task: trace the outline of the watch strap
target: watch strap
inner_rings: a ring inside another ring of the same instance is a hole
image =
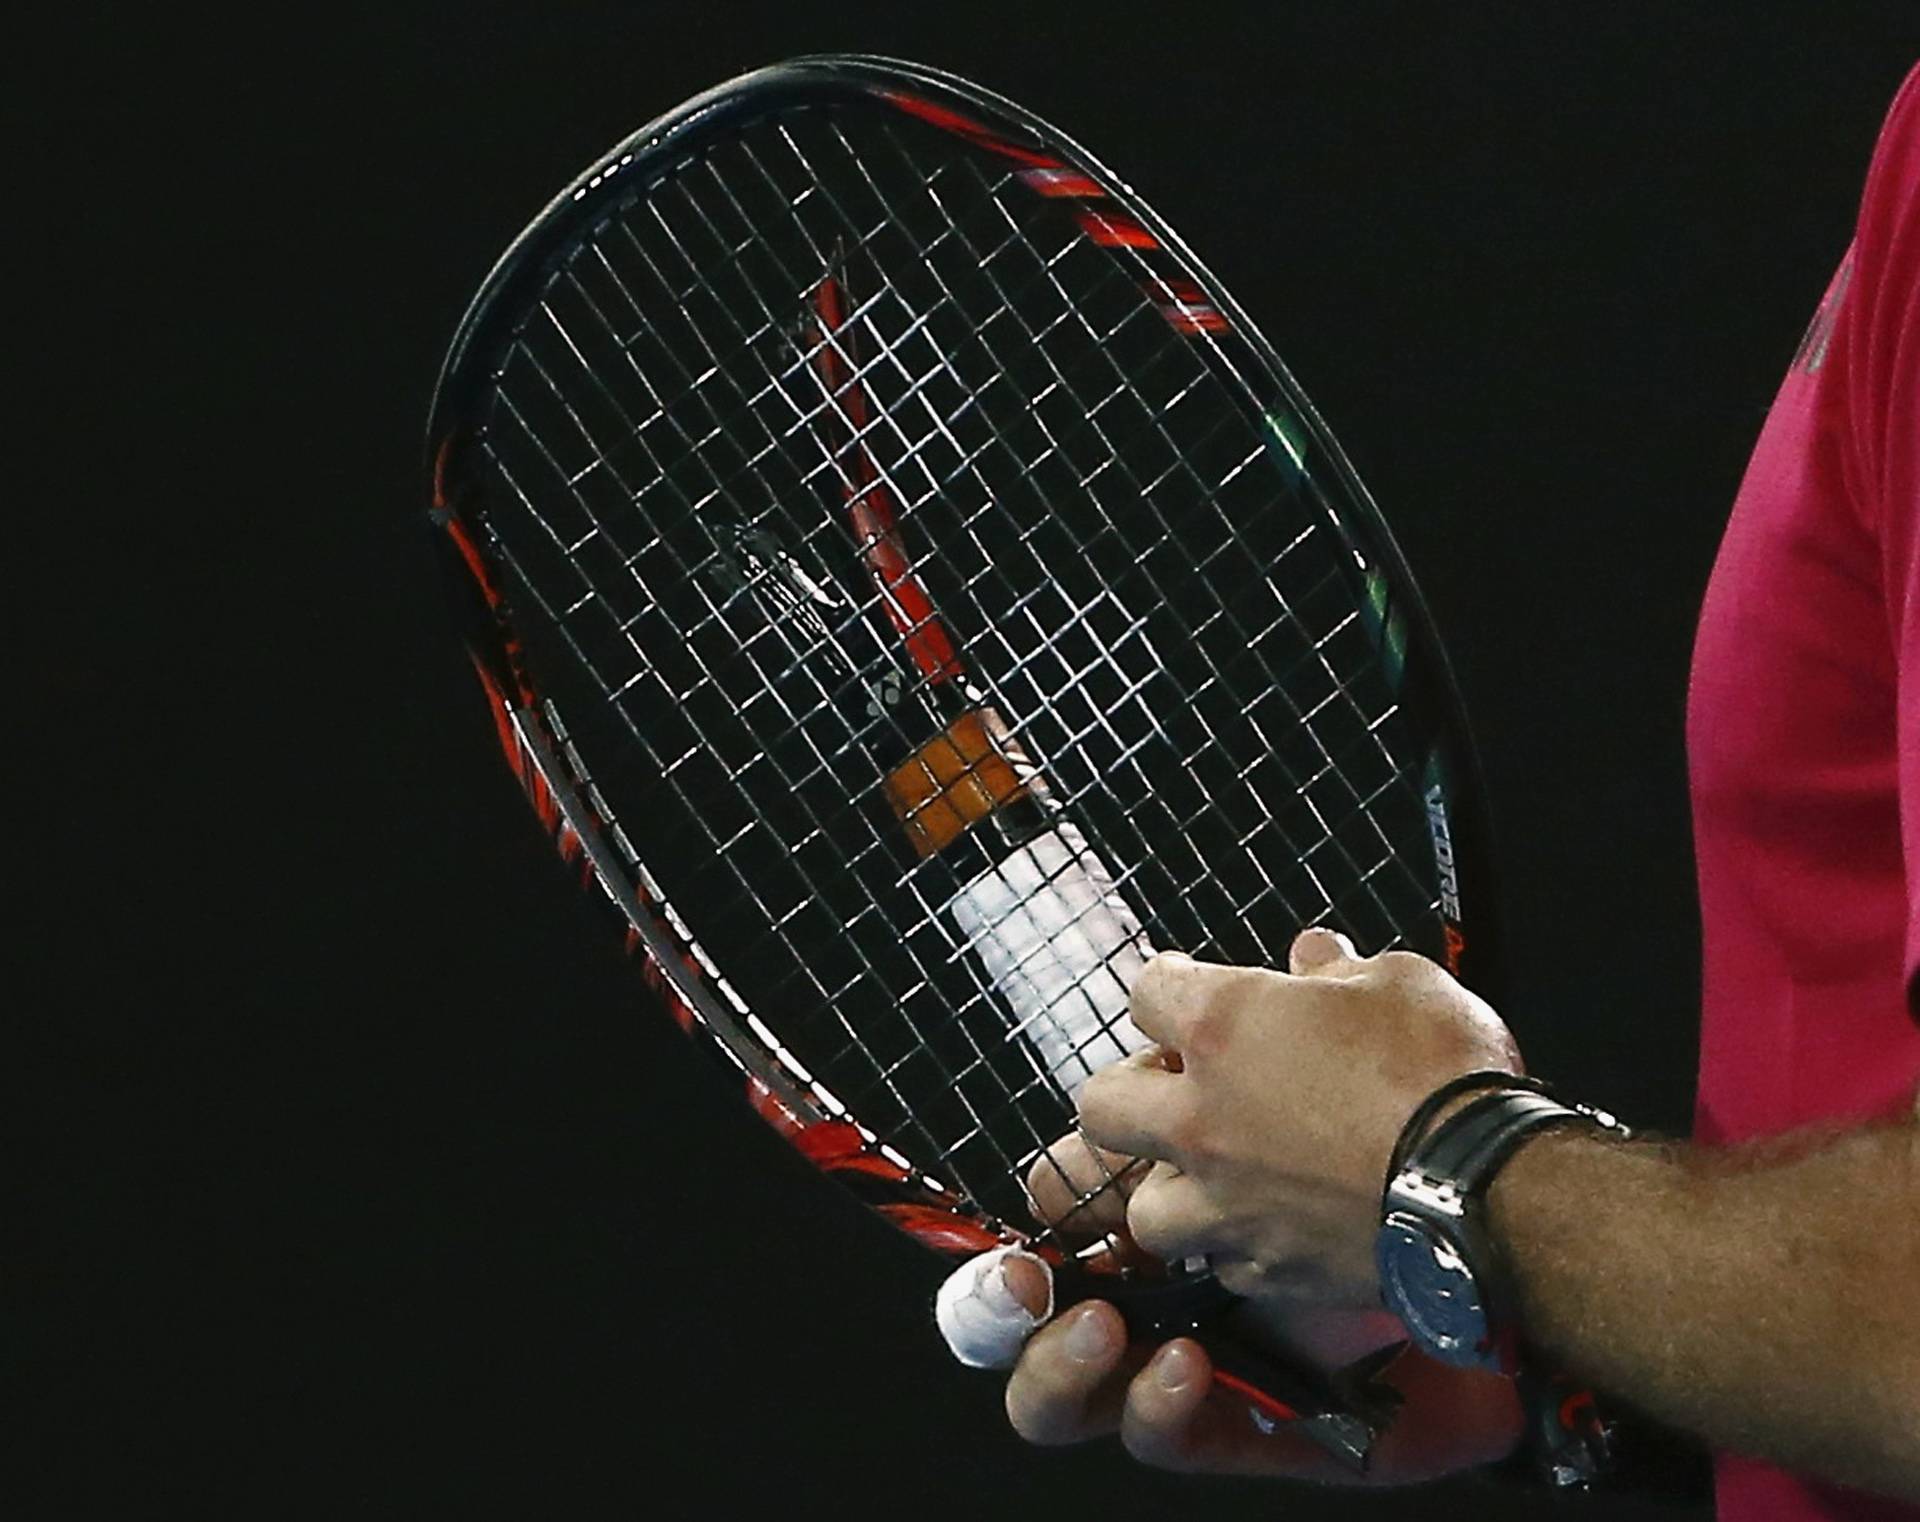
[[[1581,1122],[1624,1139],[1632,1134],[1611,1115],[1590,1107],[1564,1105],[1539,1081],[1475,1073],[1442,1088],[1417,1110],[1396,1146],[1386,1194],[1391,1205],[1397,1179],[1409,1174],[1429,1187],[1449,1188],[1456,1197],[1471,1238],[1478,1237],[1489,1251],[1486,1288],[1497,1302],[1509,1298],[1505,1269],[1475,1220],[1478,1210],[1469,1210],[1519,1144],[1536,1131]],[[1509,1321],[1505,1337],[1528,1423],[1519,1459],[1555,1488],[1589,1483],[1610,1461],[1610,1429],[1595,1409],[1591,1395],[1561,1375],[1542,1372],[1521,1355],[1519,1329]],[[1488,1088],[1426,1135],[1420,1133],[1449,1098],[1475,1088]],[[1512,1317],[1512,1306],[1488,1306],[1494,1317]]]
[[[1462,1196],[1478,1193],[1522,1140],[1541,1128],[1584,1121],[1582,1113],[1539,1092],[1501,1091],[1480,1097],[1444,1122],[1432,1136],[1416,1147],[1408,1165],[1426,1177],[1451,1183]]]
[[[1504,1069],[1481,1069],[1470,1071],[1444,1083],[1419,1104],[1402,1127],[1391,1154],[1387,1177],[1389,1182],[1400,1172],[1413,1148],[1426,1133],[1433,1119],[1447,1103],[1461,1094],[1478,1090],[1523,1088],[1542,1093],[1548,1092],[1545,1084],[1539,1079]]]

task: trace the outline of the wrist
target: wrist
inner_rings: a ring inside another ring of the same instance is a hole
[[[1475,1081],[1470,1076],[1445,1087],[1417,1111],[1395,1151],[1395,1165],[1387,1183],[1375,1248],[1384,1302],[1406,1322],[1421,1350],[1445,1362],[1512,1375],[1516,1367],[1520,1328],[1502,1256],[1490,1238],[1485,1219],[1485,1189],[1520,1143],[1541,1129],[1586,1123],[1583,1113],[1558,1102],[1536,1081]],[[1449,1121],[1426,1129],[1421,1122],[1448,1094],[1469,1084],[1480,1090]]]
[[[1505,1069],[1489,1068],[1467,1071],[1438,1086],[1410,1111],[1392,1147],[1382,1186],[1382,1212],[1394,1182],[1415,1150],[1441,1130],[1461,1111],[1499,1092],[1525,1089],[1544,1094],[1545,1086],[1540,1080]]]
[[[1483,1218],[1491,1241],[1505,1268],[1531,1347],[1553,1358],[1582,1360],[1590,1350],[1574,1347],[1571,1331],[1590,1292],[1613,1275],[1613,1252],[1603,1234],[1591,1232],[1597,1202],[1615,1200],[1630,1192],[1642,1199],[1649,1175],[1667,1168],[1665,1147],[1589,1127],[1574,1127],[1537,1134],[1516,1150],[1486,1190]],[[1697,1219],[1703,1204],[1676,1201],[1676,1213]],[[1660,1227],[1650,1218],[1639,1223],[1645,1231],[1656,1235]]]
[[[1561,1103],[1537,1080],[1491,1073],[1468,1075],[1440,1089],[1416,1110],[1395,1149],[1376,1252],[1383,1298],[1406,1325],[1420,1351],[1449,1364],[1503,1373],[1515,1378],[1528,1427],[1527,1463],[1555,1485],[1586,1483],[1607,1464],[1607,1433],[1589,1394],[1538,1363],[1523,1331],[1523,1309],[1510,1234],[1496,1230],[1492,1218],[1494,1193],[1511,1204],[1510,1172],[1525,1187],[1542,1149],[1580,1132],[1625,1130],[1604,1113]]]
[[[1531,1207],[1547,1192],[1566,1190],[1564,1178],[1568,1166],[1576,1166],[1580,1155],[1608,1145],[1602,1134],[1589,1127],[1566,1127],[1537,1132],[1517,1146],[1491,1180],[1485,1192],[1486,1219],[1490,1234],[1515,1280],[1524,1278],[1524,1257],[1529,1235],[1527,1227]]]

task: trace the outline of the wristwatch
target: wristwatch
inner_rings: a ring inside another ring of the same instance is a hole
[[[1563,1104],[1537,1079],[1499,1071],[1479,1071],[1445,1084],[1423,1103],[1404,1127],[1390,1163],[1375,1251],[1384,1303],[1402,1320],[1415,1344],[1432,1357],[1455,1365],[1493,1369],[1514,1378],[1525,1419],[1523,1441],[1506,1468],[1526,1468],[1553,1488],[1587,1485],[1612,1466],[1612,1431],[1589,1392],[1526,1356],[1510,1279],[1485,1222],[1485,1193],[1497,1171],[1524,1139],[1546,1128],[1579,1124],[1625,1139],[1632,1134],[1611,1115],[1592,1107]],[[1474,1089],[1487,1090],[1426,1135],[1427,1126],[1448,1101]]]
[[[1544,1129],[1579,1123],[1625,1137],[1627,1129],[1604,1111],[1559,1102],[1538,1081],[1511,1074],[1473,1074],[1436,1094],[1403,1133],[1386,1186],[1375,1256],[1384,1304],[1404,1323],[1416,1346],[1434,1358],[1458,1366],[1486,1368],[1512,1376],[1519,1366],[1519,1331],[1510,1282],[1485,1224],[1485,1191],[1498,1169],[1524,1139]],[[1489,1088],[1424,1137],[1416,1133],[1440,1102],[1469,1087]]]

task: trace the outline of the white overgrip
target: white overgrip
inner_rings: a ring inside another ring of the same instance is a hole
[[[1142,925],[1077,827],[1063,818],[967,884],[947,906],[969,952],[977,957],[1011,1017],[1010,1037],[1026,1044],[1043,1072],[1074,1101],[1094,1070],[1150,1044],[1126,1016],[1131,983],[1154,951]],[[936,1296],[936,1321],[955,1358],[971,1367],[1008,1368],[1015,1362],[1027,1338],[1051,1316],[1051,1272],[1044,1260],[1015,1247],[1003,1247],[970,1259],[952,1272]],[[1005,1264],[1014,1254],[1026,1258],[1049,1278],[1049,1304],[1039,1317],[1028,1312],[1006,1288]]]
[[[1076,826],[1063,818],[967,884],[947,906],[969,950],[980,959],[991,983],[1013,1016],[1012,1032],[1035,1052],[1043,1071],[1074,1100],[1094,1070],[1149,1044],[1127,1017],[1128,990],[1153,950],[1139,921]]]

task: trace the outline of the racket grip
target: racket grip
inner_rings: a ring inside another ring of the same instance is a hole
[[[1246,1402],[1250,1420],[1264,1432],[1274,1432],[1284,1425],[1309,1437],[1358,1474],[1367,1472],[1374,1442],[1391,1424],[1401,1399],[1398,1391],[1375,1376],[1406,1346],[1398,1343],[1330,1376],[1309,1375],[1235,1343],[1202,1333],[1198,1338],[1212,1362],[1214,1384]]]
[[[1057,1305],[1094,1297],[1108,1300],[1120,1312],[1132,1341],[1155,1342],[1186,1335],[1201,1343],[1212,1363],[1214,1385],[1244,1402],[1251,1422],[1269,1434],[1283,1427],[1311,1438],[1355,1473],[1366,1473],[1374,1442],[1390,1427],[1402,1398],[1380,1375],[1407,1346],[1403,1341],[1390,1344],[1328,1374],[1267,1355],[1233,1334],[1225,1319],[1240,1301],[1210,1273],[1185,1274],[1165,1281],[1137,1285],[1073,1268],[1056,1273]]]
[[[1127,1017],[1128,990],[1153,950],[1143,927],[1078,828],[1067,818],[1055,816],[1047,829],[1029,839],[965,885],[948,905],[949,914],[1011,1016],[1011,1034],[1028,1045],[1047,1074],[1074,1102],[1093,1071],[1150,1044]]]

